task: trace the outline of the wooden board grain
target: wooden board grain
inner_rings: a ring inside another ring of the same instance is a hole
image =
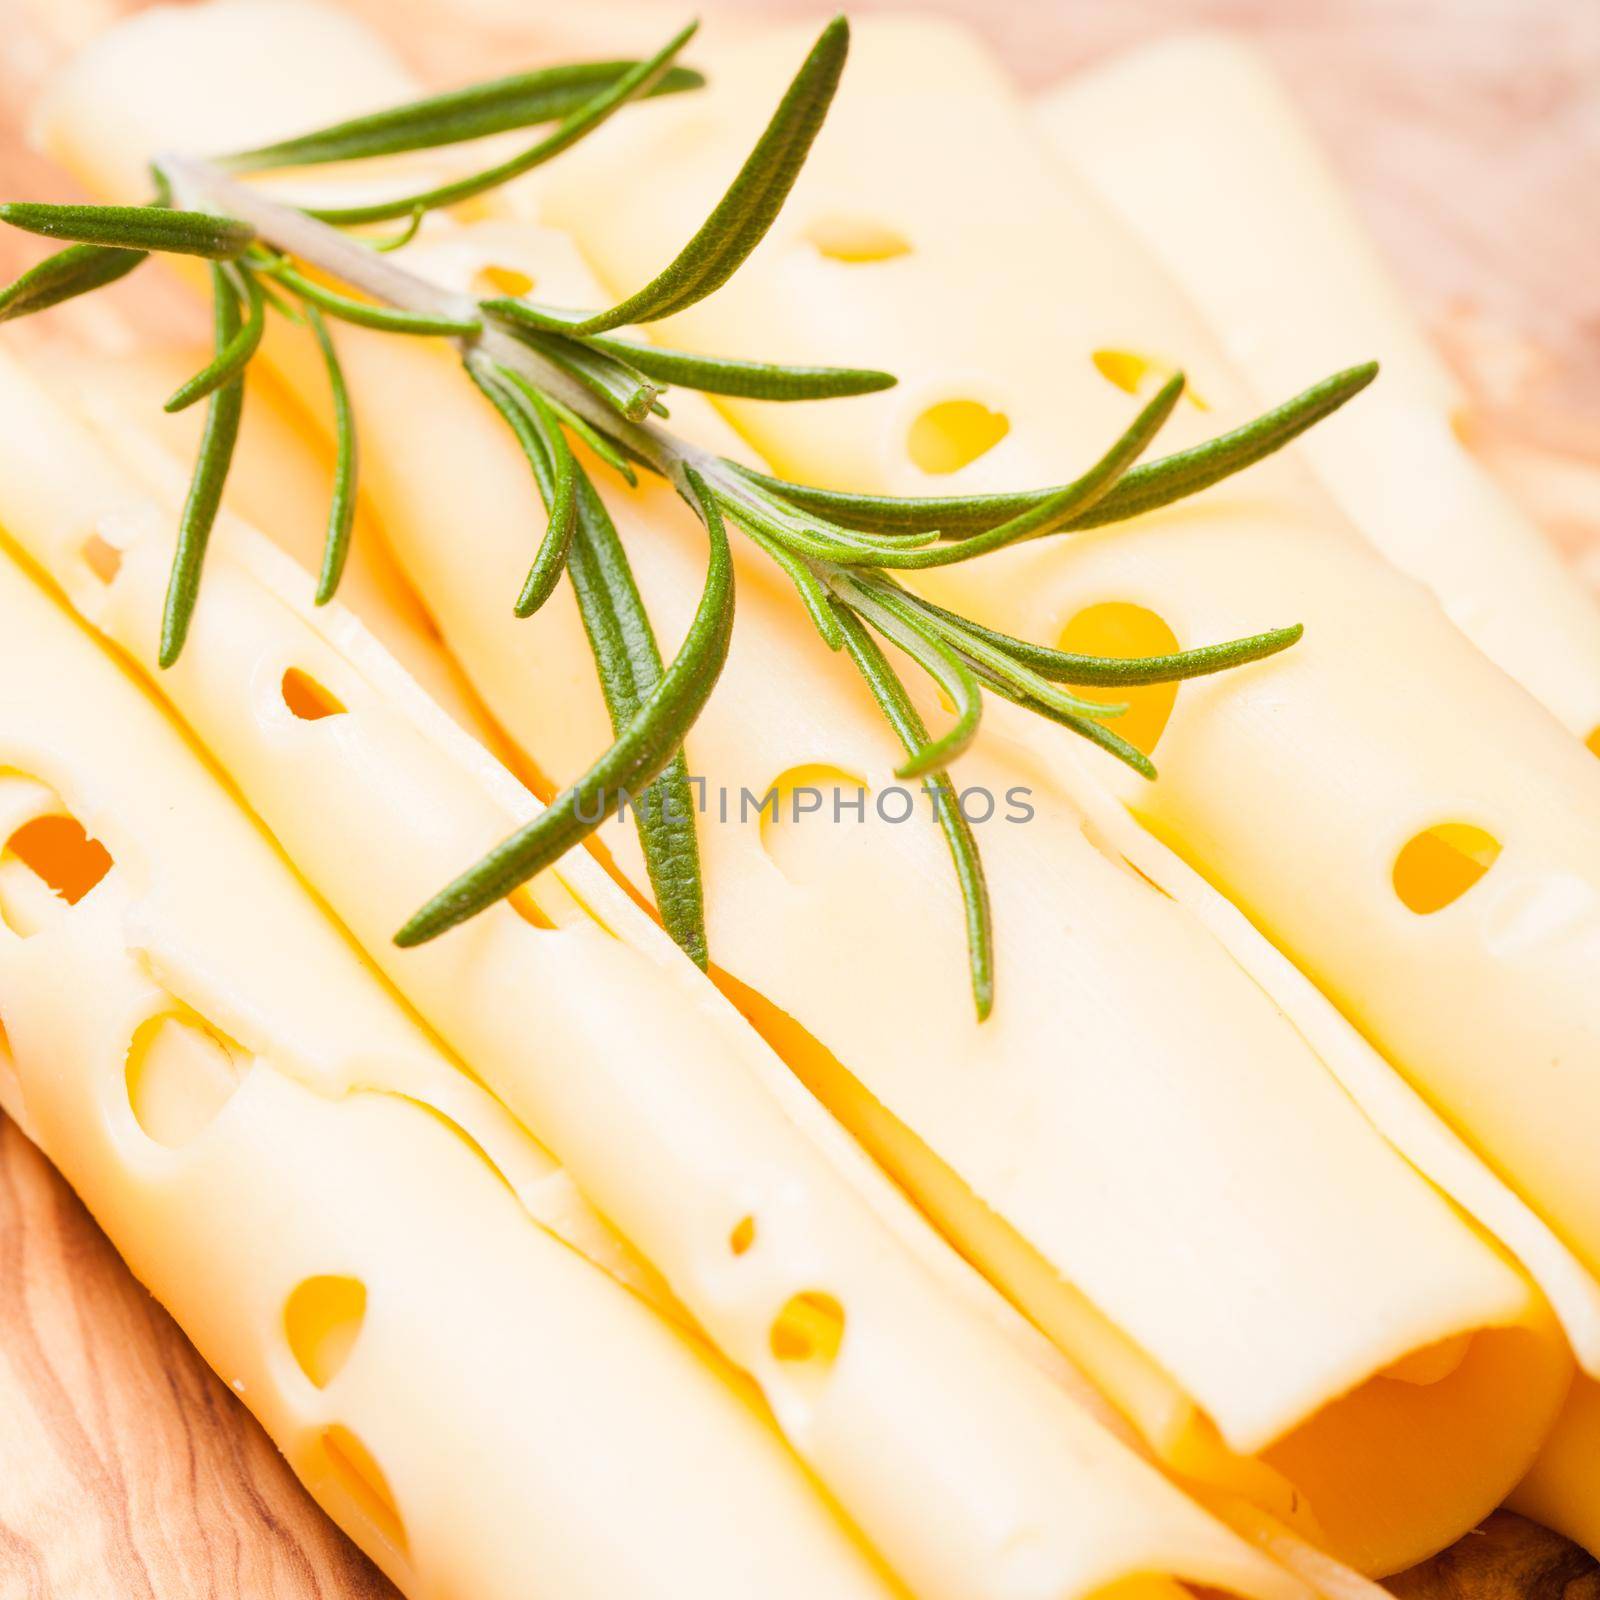
[[[921,0],[925,8],[978,19],[1027,86],[1176,27],[1219,23],[1259,37],[1296,89],[1425,316],[1486,372],[1506,347],[1517,354],[1505,426],[1536,443],[1600,461],[1600,274],[1592,270],[1600,225],[1600,0]],[[119,1261],[76,1199],[16,1128],[0,1118],[0,1600],[393,1600],[394,1590],[309,1501],[260,1429]],[[423,76],[440,83],[505,69],[521,52],[594,37],[585,7],[526,0],[343,0],[389,33]],[[1390,1584],[1401,1600],[1600,1600],[1600,1568],[1573,1547],[1520,1518],[1501,1513],[1445,1554]],[[61,53],[146,0],[0,0],[0,193],[60,198],[71,186],[25,150],[21,132],[33,86]],[[796,0],[726,0],[743,15],[818,14]],[[639,0],[638,28],[655,31],[684,9],[670,0]],[[158,294],[146,309],[158,322],[195,329],[194,314]],[[38,252],[0,237],[0,275],[8,276]],[[902,0],[852,0],[851,9],[905,8]]]
[[[337,1600],[394,1600],[395,1590],[309,1500],[268,1438],[129,1272],[66,1185],[12,1122],[0,1117],[0,1600]]]

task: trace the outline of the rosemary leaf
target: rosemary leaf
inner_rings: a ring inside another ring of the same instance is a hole
[[[577,341],[519,325],[516,329],[516,337],[583,385],[628,421],[640,422],[651,414],[658,391],[640,371],[609,355]],[[484,310],[499,314],[498,307],[516,304],[511,301],[484,301]]]
[[[540,392],[529,385],[521,389],[531,418],[554,470],[554,492],[547,505],[548,527],[513,610],[520,619],[531,616],[543,605],[553,591],[564,568],[575,527],[577,486],[579,469],[557,419]]]
[[[568,566],[615,733],[621,733],[659,682],[662,670],[658,647],[623,548],[603,504],[586,475],[579,474],[578,529]],[[636,804],[636,825],[658,911],[669,935],[703,970],[709,961],[704,920],[704,894],[695,820],[694,796],[682,745]]]
[[[804,559],[753,525],[741,521],[741,526],[747,537],[775,561],[792,581],[811,621],[830,650],[837,651],[843,648],[846,640],[838,622],[838,612],[825,586]],[[737,509],[718,499],[726,513],[737,516]]]
[[[253,272],[238,271],[233,281],[237,290],[242,290],[247,308],[246,317],[236,333],[208,365],[182,385],[165,403],[165,412],[176,413],[206,397],[241,373],[259,348],[265,325],[265,301],[259,281]]]
[[[537,390],[481,358],[468,357],[468,370],[478,387],[495,406],[512,431],[526,456],[547,509],[547,527],[513,611],[519,618],[531,616],[547,601],[566,566],[575,529],[577,465],[547,401]]]
[[[289,289],[301,300],[341,320],[378,331],[411,335],[455,337],[470,336],[481,332],[481,323],[475,320],[401,310],[357,300],[328,288],[303,274],[286,261],[279,259],[261,269]]]
[[[358,467],[358,447],[353,410],[343,369],[324,319],[314,305],[306,302],[305,315],[323,359],[329,383],[336,446],[333,482],[323,557],[314,600],[317,606],[326,605],[335,595],[346,564],[355,516]]]
[[[718,462],[717,485],[723,504],[747,532],[758,530],[802,556],[847,567],[872,567],[887,547],[881,540],[823,521],[769,493],[732,463]],[[912,536],[925,544],[928,536]]]
[[[426,208],[419,205],[414,207],[404,227],[396,234],[383,238],[366,238],[362,241],[379,253],[391,253],[402,248],[411,242],[416,236],[426,215]]]
[[[1265,458],[1344,405],[1375,378],[1379,366],[1373,362],[1340,371],[1246,424],[1205,443],[1134,468],[1096,505],[1066,526],[1083,530],[1127,519],[1195,494]],[[985,495],[903,498],[849,493],[796,484],[743,468],[745,476],[796,505],[848,527],[880,534],[938,530],[950,538],[974,535],[1031,509],[1061,490],[1057,488]]]
[[[937,771],[926,779],[951,854],[964,907],[971,982],[978,1021],[986,1020],[992,1009],[994,997],[994,966],[992,916],[986,880],[975,836],[960,806],[956,790],[946,771]],[[848,652],[909,757],[928,747],[928,730],[889,661],[858,617],[843,605],[835,605],[835,619]]]
[[[43,311],[76,297],[104,287],[130,273],[148,258],[148,252],[81,244],[76,244],[53,254],[26,271],[0,292],[0,323]]]
[[[569,116],[638,67],[634,61],[605,61],[558,66],[524,73],[437,95],[387,110],[350,119],[307,134],[225,157],[217,165],[234,172],[258,171],[276,167],[299,167],[442,147]],[[687,68],[673,67],[645,92],[646,96],[676,93],[703,86],[703,76]]]
[[[19,228],[46,237],[139,251],[153,251],[193,255],[214,259],[230,259],[243,253],[255,239],[255,229],[231,218],[206,213],[166,209],[158,205],[132,206],[63,205],[31,202],[0,203],[0,220]]]
[[[637,487],[638,475],[632,462],[619,443],[603,433],[582,416],[553,395],[545,395],[546,400],[562,423],[580,438],[595,455],[625,480],[630,487]]]
[[[1033,698],[1002,678],[975,664],[973,669],[990,689],[1023,708],[1069,729],[1112,755],[1143,777],[1153,781],[1157,776],[1157,769],[1145,753],[1094,717],[1074,714]]]
[[[630,67],[569,112],[550,134],[517,156],[466,177],[393,200],[343,208],[308,209],[308,214],[322,221],[342,226],[387,220],[402,216],[419,207],[430,210],[457,204],[502,185],[557,156],[600,126],[625,105],[645,94],[665,76],[673,59],[697,30],[698,23],[690,23],[653,56]]]
[[[723,198],[677,257],[644,287],[611,309],[591,315],[576,313],[568,332],[585,335],[669,316],[710,295],[733,275],[766,233],[789,195],[829,108],[848,53],[850,27],[842,15],[827,25],[784,95],[769,124]]]
[[[585,342],[615,356],[662,383],[713,394],[776,401],[796,401],[846,397],[881,391],[895,386],[897,379],[890,373],[876,370],[821,366],[791,366],[694,354],[655,346],[630,339],[596,335]]]
[[[686,479],[709,533],[708,571],[702,595],[680,651],[608,749],[578,781],[561,793],[540,815],[513,834],[424,905],[394,937],[405,948],[428,942],[510,893],[584,839],[618,808],[624,794],[635,795],[673,760],[714,687],[725,662],[732,630],[734,599],[731,559],[723,521],[709,490],[693,468],[686,468]],[[580,488],[580,517],[586,537],[597,496]],[[581,563],[580,538],[574,541],[574,571]]]
[[[1170,416],[1183,391],[1185,381],[1181,373],[1170,378],[1105,454],[1079,478],[1035,502],[1032,506],[1001,523],[958,542],[915,549],[884,551],[877,559],[881,568],[926,569],[964,562],[1023,541],[1040,538],[1069,526],[1106,496],[1140,456]]]
[[[198,595],[202,566],[236,444],[244,396],[243,374],[237,374],[210,395],[206,421],[190,486],[179,520],[175,552],[165,599],[158,659],[161,669],[171,668],[181,654],[188,633]],[[220,355],[238,333],[240,324],[238,299],[226,272],[215,262],[211,270],[213,298],[214,345]]]
[[[912,752],[895,774],[902,779],[918,778],[947,767],[975,740],[981,720],[982,698],[977,680],[966,660],[947,641],[940,628],[894,591],[845,579],[835,588],[835,594],[883,635],[905,651],[942,689],[955,708],[955,719],[949,731]]]
[[[992,630],[918,597],[921,607],[1006,652],[1042,678],[1055,682],[1114,687],[1174,682],[1209,675],[1275,655],[1292,646],[1303,636],[1303,625],[1296,624],[1229,641],[1157,656],[1114,658],[1059,651]]]
[[[1084,530],[1130,519],[1199,492],[1271,455],[1312,426],[1334,413],[1376,378],[1380,366],[1374,361],[1341,371],[1245,425],[1198,446],[1133,470],[1098,504],[1073,524]]]

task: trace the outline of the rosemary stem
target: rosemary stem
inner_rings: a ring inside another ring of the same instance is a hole
[[[477,301],[429,282],[335,228],[234,179],[211,163],[179,155],[164,155],[156,163],[190,204],[200,203],[253,226],[261,240],[385,304],[400,310],[469,321],[481,316]],[[650,422],[628,423],[563,370],[526,345],[486,320],[480,332],[456,340],[464,353],[473,349],[500,366],[511,368],[605,432],[620,438],[682,489],[688,466],[705,474],[713,459]]]

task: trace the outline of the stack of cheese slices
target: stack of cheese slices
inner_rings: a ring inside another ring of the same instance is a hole
[[[308,576],[327,513],[320,357],[302,328],[270,331],[188,648],[157,670],[161,602],[196,424],[159,411],[194,352],[61,333],[0,341],[0,1103],[60,1167],[130,1264],[265,1425],[311,1492],[411,1597],[910,1596],[931,1600],[1158,1600],[1193,1585],[1259,1600],[1353,1597],[1460,1536],[1505,1500],[1600,1545],[1600,1182],[1600,614],[1461,442],[1462,396],[1416,332],[1271,77],[1227,40],[1171,42],[1026,106],[968,32],[906,16],[861,21],[841,94],[787,210],[721,293],[660,326],[680,349],[887,367],[898,388],[820,406],[672,398],[675,429],[792,479],[869,492],[935,495],[1066,479],[1165,374],[1189,375],[1171,442],[1201,440],[1335,368],[1379,357],[1379,383],[1290,452],[1162,513],[918,576],[927,595],[1026,639],[1124,655],[1306,624],[1291,652],[1214,678],[1138,691],[1126,727],[1161,767],[1148,784],[1047,723],[993,708],[961,783],[1029,797],[1030,821],[984,828],[1002,986],[990,1021],[973,1018],[958,903],[933,823],[712,814],[701,829],[712,973],[698,972],[641,907],[650,883],[627,825],[435,943],[402,951],[392,933],[429,895],[583,770],[612,735],[569,589],[526,622],[513,615],[536,513],[518,448],[439,342],[336,330],[361,427],[363,507],[343,599],[316,609]],[[804,32],[744,28],[695,47],[708,87],[635,106],[535,178],[424,225],[404,261],[450,289],[515,284],[559,305],[603,304],[649,277],[713,203],[805,49]],[[143,13],[95,41],[51,86],[37,117],[44,148],[104,199],[142,201],[151,154],[253,146],[420,93],[389,47],[317,0],[213,0]],[[687,755],[709,794],[889,786],[901,752],[847,663],[820,648],[793,594],[745,544],[733,650]],[[703,581],[704,531],[664,484],[602,487],[663,638],[680,637]],[[304,203],[396,181],[381,165],[275,178]],[[404,160],[459,171],[471,152]]]

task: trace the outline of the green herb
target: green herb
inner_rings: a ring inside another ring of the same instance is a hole
[[[1298,625],[1151,657],[1118,660],[1057,650],[980,625],[901,586],[893,573],[973,560],[1016,543],[1119,522],[1206,489],[1268,455],[1353,398],[1377,373],[1371,364],[1339,373],[1243,426],[1194,448],[1139,465],[1183,391],[1174,376],[1081,476],[1062,486],[1011,493],[907,499],[800,486],[703,452],[661,426],[666,386],[773,401],[829,399],[887,389],[894,377],[871,369],[791,366],[670,350],[613,332],[688,308],[724,284],[771,228],[818,134],[845,65],[849,28],[841,17],[824,29],[731,186],[679,255],[644,287],[604,312],[569,310],[518,297],[453,295],[406,272],[387,257],[410,240],[426,212],[485,192],[560,154],[636,99],[697,87],[699,76],[675,64],[692,26],[646,60],[556,67],[461,89],[207,164],[173,156],[156,172],[157,196],[148,207],[0,205],[0,221],[75,243],[0,290],[0,320],[33,313],[115,281],[156,251],[212,257],[215,357],[171,398],[170,408],[208,401],[202,445],[181,520],[161,634],[160,665],[177,660],[196,604],[203,560],[237,436],[245,376],[270,311],[305,325],[321,352],[332,395],[337,461],[317,603],[332,598],[350,550],[357,476],[356,418],[325,315],[381,332],[454,339],[470,376],[515,434],[544,507],[544,523],[514,610],[528,617],[570,579],[612,723],[614,743],[548,808],[436,895],[396,936],[407,947],[436,937],[514,891],[630,802],[664,925],[695,961],[707,965],[704,900],[684,740],[710,696],[727,655],[735,602],[727,527],[735,526],[789,578],[826,648],[848,653],[906,754],[898,774],[924,780],[949,847],[964,908],[974,1002],[981,1019],[995,1002],[993,936],[982,862],[948,770],[978,733],[986,694],[997,695],[1084,738],[1148,778],[1154,764],[1109,724],[1126,708],[1085,700],[1067,688],[1175,682],[1260,661],[1295,644]],[[632,485],[641,469],[668,477],[705,526],[709,555],[704,593],[678,655],[665,667],[624,548],[570,437]],[[289,207],[225,175],[439,147],[547,121],[556,125],[522,154],[456,181],[381,203],[322,211]],[[953,708],[948,728],[935,735],[923,721],[879,641],[890,642],[939,687]],[[404,217],[398,235],[379,241],[335,230]],[[172,209],[172,185],[206,210]]]
[[[335,468],[324,552],[314,599],[318,606],[327,604],[335,594],[346,564],[356,509],[358,450],[353,411],[344,374],[334,343],[317,306],[307,303],[303,312],[322,355],[329,382],[335,437]]]
[[[517,75],[423,99],[398,108],[351,119],[313,133],[229,156],[218,164],[228,171],[243,172],[348,161],[446,146],[569,116],[585,107],[596,95],[612,89],[640,67],[638,62],[612,61],[559,66]],[[703,77],[687,69],[673,66],[644,91],[645,96],[676,93],[703,86]]]
[[[561,154],[604,123],[621,108],[659,85],[675,56],[695,33],[698,24],[689,24],[650,59],[635,64],[575,106],[549,135],[516,157],[490,167],[474,175],[394,200],[359,206],[310,210],[310,214],[325,222],[343,225],[380,221],[403,216],[416,209],[430,210],[454,205],[500,186]]]
[[[258,280],[253,273],[243,273],[229,282],[243,297],[248,311],[243,323],[207,366],[181,386],[167,401],[164,408],[169,413],[175,413],[208,396],[241,373],[256,352],[265,329],[265,300]]]
[[[236,373],[211,395],[194,473],[179,521],[175,555],[165,601],[158,660],[164,670],[177,661],[188,634],[199,591],[201,570],[234,452],[243,406],[244,381],[242,373]],[[219,359],[240,332],[239,304],[234,286],[221,265],[212,264],[214,340]]]
[[[692,467],[685,470],[689,492],[708,532],[710,555],[704,589],[681,650],[605,754],[576,783],[557,796],[550,806],[434,897],[396,934],[396,943],[405,948],[426,942],[509,894],[580,841],[615,812],[626,796],[639,792],[673,759],[712,691],[725,662],[732,631],[734,596],[731,555],[721,515],[707,486]]]
[[[254,229],[232,218],[199,212],[166,209],[156,205],[136,206],[55,205],[42,203],[17,202],[0,205],[0,221],[42,236],[104,247],[195,255],[206,258],[227,259],[241,255],[255,239]]]
[[[0,291],[0,323],[33,314],[104,287],[124,277],[148,259],[148,252],[77,244],[46,258]]]

